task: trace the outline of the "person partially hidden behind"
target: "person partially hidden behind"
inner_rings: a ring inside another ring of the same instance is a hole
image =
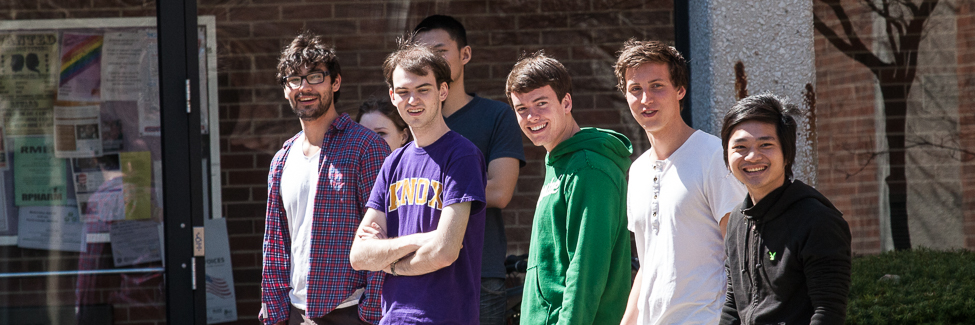
[[[726,114],[721,132],[726,164],[734,176],[746,186],[748,194],[744,200],[731,214],[726,240],[728,286],[720,324],[844,324],[851,274],[851,234],[847,223],[830,201],[815,189],[793,178],[792,168],[796,152],[796,122],[787,112],[782,101],[773,94],[761,94],[742,99]]]

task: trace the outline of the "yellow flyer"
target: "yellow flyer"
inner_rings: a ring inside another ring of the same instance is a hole
[[[120,158],[121,170],[123,174],[123,191],[125,207],[125,220],[133,220],[148,219],[151,215],[151,186],[152,168],[151,155],[149,151],[141,151],[137,152],[124,152],[119,154]]]

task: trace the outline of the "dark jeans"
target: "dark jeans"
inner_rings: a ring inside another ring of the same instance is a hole
[[[346,308],[336,309],[322,317],[318,318],[310,318],[305,315],[305,311],[297,308],[291,305],[288,325],[340,325],[351,324],[370,325],[369,323],[361,320],[358,315],[358,305],[351,306]]]
[[[503,325],[507,305],[507,301],[505,283],[505,279],[501,278],[481,278],[480,305],[480,310],[479,319],[481,325]]]

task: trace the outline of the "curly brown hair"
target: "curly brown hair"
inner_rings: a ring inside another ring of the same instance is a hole
[[[313,33],[309,31],[302,31],[282,52],[277,67],[276,79],[281,86],[285,88],[285,78],[289,76],[293,75],[305,67],[311,69],[319,66],[324,65],[329,75],[329,83],[341,74],[341,68],[333,45],[326,42],[322,36]],[[340,91],[335,91],[333,99],[336,104],[338,101]]]

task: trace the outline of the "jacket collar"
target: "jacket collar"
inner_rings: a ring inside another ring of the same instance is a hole
[[[768,194],[757,203],[753,205],[750,195],[746,195],[744,204],[743,204],[741,212],[745,217],[747,219],[759,222],[763,222],[771,220],[779,215],[767,215],[772,208],[778,203],[782,197],[782,194],[792,185],[792,181],[787,180],[783,185]]]

